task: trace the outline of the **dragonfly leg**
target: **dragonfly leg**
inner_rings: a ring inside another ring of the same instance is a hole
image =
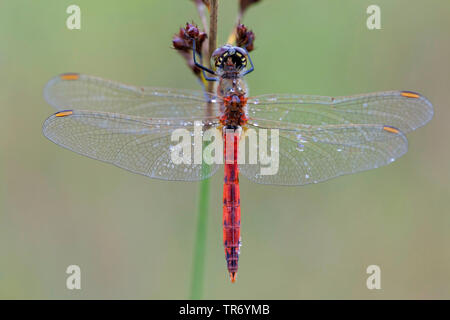
[[[253,70],[254,72],[254,67],[253,63],[249,54],[247,56],[249,60],[251,66],[249,70],[247,70],[243,73],[243,77],[244,76],[252,72]]]
[[[215,77],[210,77],[206,75],[205,71],[211,74],[215,75],[215,72],[208,68],[202,65],[197,61],[196,56],[196,46],[194,38],[193,41],[193,58],[194,64],[202,70],[204,78],[208,81],[217,81],[217,78]],[[201,56],[200,54],[200,58],[201,60]]]

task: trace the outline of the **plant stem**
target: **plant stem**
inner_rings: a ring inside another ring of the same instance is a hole
[[[195,244],[193,259],[193,270],[191,288],[191,299],[202,299],[203,287],[205,259],[207,231],[207,225],[208,211],[210,187],[209,184],[210,179],[206,179],[200,182],[200,189],[197,220],[197,226]]]
[[[191,288],[191,299],[202,299],[203,295],[203,287],[205,264],[206,249],[207,227],[208,210],[210,191],[210,178],[200,181],[199,198],[197,220],[197,226],[195,244],[193,259],[193,270]],[[217,37],[217,22],[218,0],[210,0],[210,12],[209,35],[208,56],[208,65],[211,56],[216,47]],[[210,168],[203,161],[202,172],[203,176],[208,176]],[[206,90],[212,94],[214,91],[214,83],[209,81]],[[206,115],[208,116],[212,114],[212,104],[208,102],[206,109]]]

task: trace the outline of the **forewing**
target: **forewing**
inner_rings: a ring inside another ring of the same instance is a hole
[[[74,109],[111,112],[144,117],[145,118],[196,119],[200,118],[204,119],[217,117],[218,107],[214,96],[200,91],[132,86],[88,75],[73,73],[66,73],[51,79],[44,88],[44,96],[47,102],[58,110]],[[210,102],[211,112],[206,116],[206,101]]]
[[[174,130],[180,128],[194,132],[194,122],[189,120],[171,119],[146,119],[141,117],[105,112],[68,110],[59,112],[49,117],[44,123],[43,132],[46,137],[55,143],[70,150],[89,157],[113,164],[124,169],[153,178],[168,180],[196,181],[209,177],[217,171],[218,165],[211,165],[207,170],[200,164],[173,164],[171,157],[172,147],[180,141],[171,142],[171,135]],[[192,148],[196,147],[192,139]]]
[[[423,95],[408,91],[390,91],[365,94],[346,97],[332,97],[289,95],[265,95],[248,99],[248,112],[250,119],[250,123],[264,127],[277,128],[295,128],[299,125],[311,125],[320,126],[354,124],[374,124],[392,126],[397,128],[405,134],[427,123],[433,117],[433,106]]]

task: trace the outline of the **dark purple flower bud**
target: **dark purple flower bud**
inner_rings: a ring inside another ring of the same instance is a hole
[[[255,36],[253,32],[254,31],[248,30],[246,26],[242,24],[238,24],[236,28],[236,42],[237,46],[245,48],[248,52],[252,51],[254,48],[254,44]]]
[[[188,51],[192,50],[193,46],[193,40],[197,41],[196,42],[196,51],[201,53],[202,46],[207,36],[205,32],[201,32],[196,25],[190,23],[186,23],[186,28],[181,28],[178,34],[174,35],[173,40],[172,38],[173,47],[178,50],[184,51]]]
[[[177,50],[185,60],[191,70],[200,78],[200,69],[194,64],[192,56],[193,43],[194,39],[196,43],[196,52],[201,53],[202,47],[204,42],[207,37],[206,33],[199,30],[199,28],[195,25],[187,22],[185,28],[180,28],[178,34],[175,34],[172,40],[173,48]]]

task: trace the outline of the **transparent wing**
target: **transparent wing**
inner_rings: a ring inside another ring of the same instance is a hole
[[[44,88],[44,96],[47,102],[58,110],[74,109],[111,112],[150,118],[176,118],[183,119],[212,118],[217,117],[218,111],[215,97],[200,91],[144,87],[137,87],[83,74],[71,73],[66,73],[51,79]],[[205,101],[210,101],[212,106],[210,115],[206,116]]]
[[[111,163],[121,168],[153,178],[168,180],[196,181],[209,177],[217,171],[218,165],[212,165],[206,170],[199,164],[173,164],[171,156],[171,152],[174,145],[179,141],[171,142],[171,133],[179,127],[194,132],[194,122],[188,119],[148,119],[136,116],[132,116],[105,112],[68,110],[59,112],[51,116],[44,122],[43,133],[48,139],[61,146],[83,155],[106,162]],[[193,138],[192,139],[192,149],[196,146]]]
[[[404,134],[426,124],[433,117],[433,107],[427,99],[419,94],[408,91],[391,91],[336,98],[315,96],[285,95],[266,95],[248,99],[249,127],[260,129],[279,129],[279,169],[276,175],[262,175],[261,165],[241,165],[241,174],[256,182],[266,184],[300,185],[322,181],[342,175],[375,168],[388,164],[404,154],[407,150],[407,141]],[[272,136],[268,135],[268,145],[273,142]]]
[[[424,97],[419,94],[408,91],[390,91],[335,98],[331,97],[292,95],[265,95],[248,99],[248,111],[251,123],[265,127],[274,128],[290,128],[294,129],[299,125],[311,125],[316,126],[358,124],[375,124],[392,126],[397,128],[405,134],[427,123],[433,117],[433,108],[431,103]]]
[[[262,167],[268,168],[259,162],[256,164],[244,164],[239,166],[242,174],[252,181],[264,184],[293,185],[302,185],[320,182],[338,176],[376,168],[390,163],[407,152],[407,140],[403,133],[392,127],[377,125],[368,125],[364,124],[358,125],[348,125],[310,126],[299,127],[295,130],[279,130],[279,156],[278,171],[272,175],[262,174]],[[276,148],[274,148],[275,137],[268,129],[266,145],[258,143],[258,148],[265,147],[276,155]],[[261,136],[260,132],[263,128],[249,126],[258,130],[258,136]]]

